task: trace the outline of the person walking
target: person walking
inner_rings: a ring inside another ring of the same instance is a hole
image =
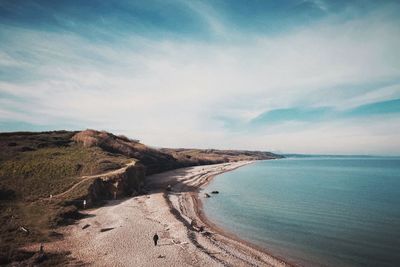
[[[156,232],[155,235],[153,237],[154,245],[157,246],[157,244],[159,237]]]

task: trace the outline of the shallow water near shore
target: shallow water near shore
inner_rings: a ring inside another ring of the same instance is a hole
[[[213,223],[243,239],[265,248],[273,254],[300,265],[329,266],[400,266],[400,158],[349,158],[291,158],[258,162],[218,176],[205,188],[206,193],[217,189],[219,194],[203,200],[205,214]]]

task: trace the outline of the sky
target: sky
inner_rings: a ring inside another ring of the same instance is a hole
[[[263,150],[284,153],[400,155],[400,15],[400,1],[353,0],[339,1],[315,0],[246,0],[240,1],[208,0],[84,1],[70,0],[66,1],[0,0],[0,132],[25,131],[98,129],[126,135],[156,147],[171,147]]]

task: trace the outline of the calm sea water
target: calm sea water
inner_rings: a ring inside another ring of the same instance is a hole
[[[221,193],[203,201],[205,212],[211,221],[242,238],[252,242],[267,249],[276,255],[288,259],[292,262],[306,266],[400,266],[400,158],[289,158],[279,160],[261,161],[218,176],[210,184],[204,191],[217,190]]]

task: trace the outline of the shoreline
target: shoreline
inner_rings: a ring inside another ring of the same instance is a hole
[[[226,172],[222,172],[211,177],[207,182],[203,184],[198,188],[198,192],[194,195],[193,200],[195,203],[194,208],[195,206],[195,211],[199,219],[206,225],[210,228],[229,239],[233,240],[242,244],[250,247],[268,255],[276,259],[286,266],[297,266],[287,260],[280,257],[274,255],[265,248],[250,242],[241,238],[235,234],[225,230],[214,223],[208,218],[204,211],[203,207],[203,203],[200,197],[200,190],[204,190],[207,185],[214,179],[219,175],[220,175]],[[247,165],[255,163],[257,161],[251,161],[244,165],[234,168],[228,171],[233,171],[241,167],[247,166]]]
[[[297,265],[281,257],[274,255],[265,248],[251,242],[243,239],[235,234],[225,230],[221,227],[212,222],[206,215],[203,208],[203,203],[197,193],[194,197],[194,201],[196,201],[196,211],[197,215],[200,220],[204,224],[218,234],[222,235],[228,239],[233,240],[251,248],[257,250],[270,256],[279,261],[286,266],[291,266],[295,267]]]
[[[192,206],[195,214],[195,220],[200,223],[212,232],[220,236],[218,242],[230,243],[228,245],[239,247],[238,249],[248,249],[250,254],[262,262],[272,266],[296,266],[296,265],[280,257],[275,256],[266,249],[241,238],[235,234],[227,231],[213,223],[206,215],[204,212],[203,205],[200,195],[207,185],[217,176],[227,172],[232,171],[241,167],[254,163],[256,161],[245,161],[243,162],[236,162],[233,164],[240,164],[232,168],[224,169],[219,172],[211,174],[207,178],[202,180],[196,185],[196,189],[192,192],[187,192],[190,196],[190,200],[186,198],[186,202],[190,201],[193,203],[186,203],[186,206]],[[167,201],[172,213],[180,212],[176,216],[178,220],[182,220],[182,211],[179,212],[168,199],[168,192],[164,193],[164,197]],[[223,163],[224,166],[232,165],[232,163]],[[262,258],[263,256],[268,258],[266,263]],[[253,263],[248,262],[250,266]],[[263,255],[256,255],[261,254]]]
[[[60,231],[65,237],[61,240],[45,244],[45,252],[69,252],[72,266],[80,265],[111,266],[260,266],[294,266],[283,259],[274,256],[266,250],[225,231],[212,223],[204,214],[200,195],[200,190],[219,174],[253,163],[255,161],[243,161],[183,168],[148,176],[146,186],[152,190],[148,194],[124,199],[110,201],[103,207],[83,211],[86,216],[73,225],[63,227]],[[154,246],[152,238],[155,232],[160,236],[159,245]],[[37,244],[33,244],[25,250],[37,250]],[[167,185],[171,185],[171,191],[166,191]],[[204,226],[204,231],[199,231],[199,226]]]

